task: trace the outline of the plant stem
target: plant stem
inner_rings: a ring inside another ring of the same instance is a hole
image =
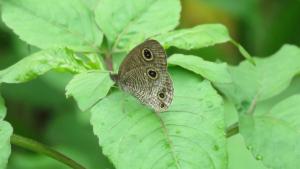
[[[16,134],[13,134],[11,137],[11,143],[18,146],[23,148],[29,150],[46,155],[52,158],[65,164],[74,169],[85,169],[84,167],[73,160],[47,146],[34,140],[20,136]]]
[[[110,52],[106,52],[105,57],[105,62],[106,66],[109,71],[113,71],[113,67],[112,54]]]
[[[239,127],[237,122],[233,124],[226,129],[226,137],[228,138],[239,133]]]
[[[259,96],[257,93],[251,103],[251,104],[248,109],[246,113],[248,115],[253,115],[254,112],[256,107],[257,101],[257,100]]]

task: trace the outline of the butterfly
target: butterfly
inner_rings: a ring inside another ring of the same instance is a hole
[[[147,40],[133,48],[125,58],[121,64],[119,69],[118,74],[111,74],[111,77],[122,90],[131,94],[137,98],[141,103],[146,105],[153,109],[156,112],[163,112],[167,110],[171,103],[173,99],[173,83],[169,74],[167,70],[167,56],[165,51],[161,44],[155,40]]]

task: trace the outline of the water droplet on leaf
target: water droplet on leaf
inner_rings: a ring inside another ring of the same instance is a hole
[[[256,160],[262,160],[264,158],[260,155],[256,155]]]
[[[253,147],[250,145],[248,145],[247,148],[249,150],[253,150]]]

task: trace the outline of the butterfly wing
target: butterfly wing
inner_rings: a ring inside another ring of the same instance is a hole
[[[154,109],[157,112],[161,112],[167,110],[172,101],[173,95],[173,85],[170,76],[167,71],[167,61],[166,54],[163,48],[157,41],[153,40],[148,40],[131,50],[121,65],[119,70],[118,77],[118,83],[121,88],[125,91],[130,93],[139,99],[142,103],[147,105]]]

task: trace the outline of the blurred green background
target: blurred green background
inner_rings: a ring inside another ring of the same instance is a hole
[[[93,134],[91,126],[89,124],[89,114],[80,112],[77,108],[73,99],[66,99],[63,89],[72,76],[71,74],[64,74],[51,72],[39,78],[25,84],[7,85],[1,86],[1,91],[5,99],[8,110],[8,114],[6,120],[12,124],[15,133],[35,139],[53,147],[78,161],[88,168],[114,169],[107,159],[101,153],[101,148],[99,148],[97,139]],[[238,1],[234,0],[182,0],[182,11],[181,24],[179,28],[191,27],[199,24],[212,23],[221,23],[227,26],[232,37],[237,41],[243,45],[248,52],[254,56],[265,57],[277,51],[283,44],[288,43],[294,44],[300,46],[300,0],[266,0],[262,1],[256,0],[242,0]],[[0,69],[3,69],[36,51],[37,49],[24,43],[0,20]],[[12,153],[8,166],[9,169],[31,169],[35,168],[46,169],[62,169],[69,168],[47,157],[24,150],[13,146]],[[230,138],[228,143],[229,159],[229,169],[264,169],[263,165],[254,159],[246,147],[241,136],[237,135]],[[179,51],[182,53],[192,53],[200,56],[208,60],[222,60],[234,65],[239,63],[243,59],[238,52],[236,48],[229,44],[223,44],[216,46],[198,50],[188,51]],[[236,116],[235,111],[232,105],[226,104],[226,119],[229,125],[236,120]],[[300,79],[296,79],[291,86],[300,86]],[[178,49],[172,48],[168,51],[168,54],[178,52]]]

